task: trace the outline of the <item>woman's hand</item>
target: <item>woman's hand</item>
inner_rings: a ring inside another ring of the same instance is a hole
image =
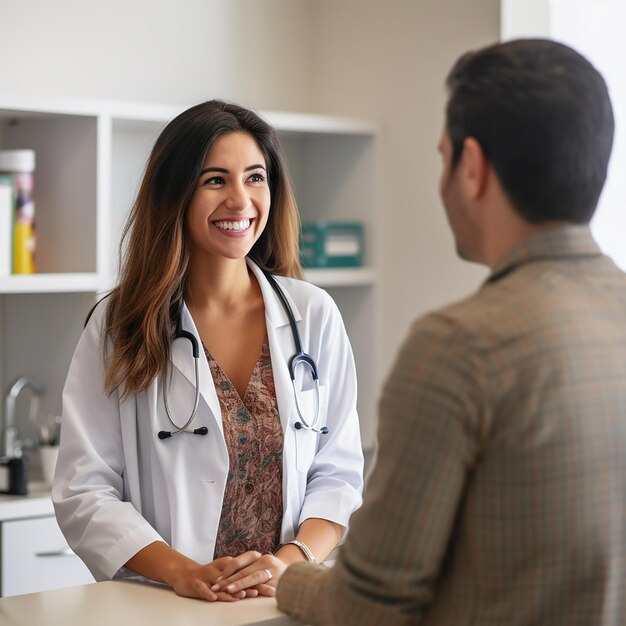
[[[224,575],[227,567],[233,559],[229,557],[219,558],[208,564],[202,564],[180,553],[162,541],[155,541],[136,553],[125,565],[127,569],[155,581],[165,583],[174,589],[177,594],[188,597],[203,599],[209,601],[234,601],[250,595],[258,595],[258,591],[248,590],[231,594],[223,591],[215,592],[211,590],[211,586]]]
[[[247,592],[247,595],[253,595],[274,596],[278,580],[286,568],[286,564],[278,558],[271,554],[264,554],[254,551],[249,551],[231,559],[223,568],[221,576],[211,588],[212,592],[219,594],[224,593],[235,595]]]
[[[234,559],[230,557],[222,557],[208,564],[179,569],[169,577],[169,583],[178,595],[212,601],[216,600],[230,602],[238,600],[248,596],[255,596],[259,593],[255,590],[238,590],[232,593],[221,590],[214,591],[210,588],[215,582],[223,577],[225,572],[230,571],[229,566]]]

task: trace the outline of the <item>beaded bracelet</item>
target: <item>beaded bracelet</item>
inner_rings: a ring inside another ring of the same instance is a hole
[[[286,545],[292,544],[296,546],[301,550],[305,557],[308,562],[314,563],[318,563],[315,557],[310,549],[304,542],[294,539],[295,540],[288,541],[282,544],[277,548],[276,552]]]

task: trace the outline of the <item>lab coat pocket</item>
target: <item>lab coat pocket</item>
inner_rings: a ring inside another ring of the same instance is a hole
[[[326,425],[327,419],[327,390],[325,386],[320,385],[319,406],[319,418],[315,420],[316,413],[317,397],[316,390],[312,389],[300,392],[298,398],[301,413],[307,424],[314,426],[314,428],[319,429]],[[317,449],[318,437],[328,435],[322,435],[310,429],[301,428],[295,429],[296,445],[296,460],[297,470],[303,472],[307,472],[313,462]],[[294,425],[302,420],[294,406],[294,417],[293,421]]]

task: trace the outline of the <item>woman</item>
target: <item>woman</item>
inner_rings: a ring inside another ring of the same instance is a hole
[[[277,579],[288,564],[297,560],[323,560],[341,539],[351,514],[361,503],[362,459],[356,403],[355,369],[351,350],[338,309],[326,293],[302,280],[298,257],[299,219],[274,130],[251,111],[217,100],[191,107],[168,124],[156,142],[122,240],[127,240],[118,287],[94,309],[76,349],[63,393],[63,432],[52,496],[58,521],[72,549],[82,558],[98,581],[133,574],[169,584],[178,594],[211,600],[273,594]],[[297,368],[294,386],[287,366],[296,349],[287,313],[265,272],[274,274],[296,321],[304,350],[318,363],[319,395],[306,365]],[[192,343],[198,344],[197,360]]]

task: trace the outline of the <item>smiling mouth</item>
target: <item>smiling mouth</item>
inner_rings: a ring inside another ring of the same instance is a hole
[[[236,221],[221,220],[212,222],[212,224],[221,230],[227,231],[238,232],[244,231],[248,229],[255,218],[249,218]]]

